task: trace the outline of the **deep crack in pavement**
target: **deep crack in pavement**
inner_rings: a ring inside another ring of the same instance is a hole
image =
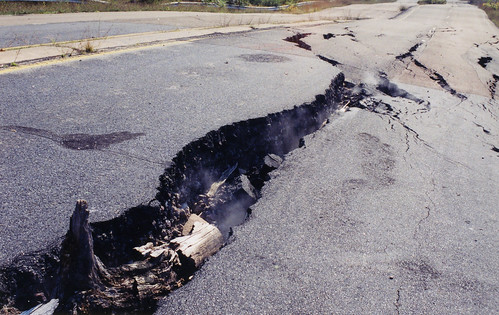
[[[91,223],[94,250],[103,271],[98,287],[87,287],[84,291],[67,292],[73,286],[65,282],[67,278],[60,265],[68,254],[60,249],[66,241],[59,242],[46,249],[37,252],[19,256],[10,264],[0,269],[0,302],[21,311],[54,299],[60,299],[58,310],[77,309],[81,312],[103,312],[112,308],[125,312],[154,311],[155,301],[187,281],[195,270],[188,258],[175,259],[175,247],[170,245],[162,256],[144,259],[134,248],[150,242],[164,244],[181,234],[181,228],[192,213],[197,213],[220,228],[228,239],[232,226],[243,223],[251,212],[250,207],[259,197],[259,191],[269,178],[268,173],[278,167],[283,156],[304,144],[303,137],[322,127],[341,101],[344,77],[341,73],[331,81],[330,88],[322,95],[317,95],[315,101],[281,112],[224,126],[185,146],[177,155],[161,177],[156,202],[131,208],[117,218],[108,221]],[[83,145],[69,145],[73,149],[96,149],[109,146],[114,141],[125,141],[141,135],[127,133],[113,134],[109,137],[101,136],[61,136],[46,130],[15,126],[19,131],[50,139],[63,145],[65,139],[73,140],[82,138]],[[145,278],[150,279],[148,284],[136,286]],[[5,126],[10,131],[14,126]],[[223,177],[222,182],[212,187]],[[72,274],[78,270],[68,270]]]
[[[307,50],[311,51],[311,46],[304,42],[302,39],[307,37],[312,34],[310,33],[297,33],[297,34],[287,37],[284,40],[289,42],[296,43],[296,46],[301,48]]]
[[[413,57],[413,53],[423,44],[421,43],[417,43],[409,49],[406,53],[396,56],[396,59],[399,60],[404,60],[402,59]]]
[[[458,92],[450,86],[442,75],[434,70],[428,68],[416,59],[413,60],[413,61],[415,65],[422,69],[428,76],[445,90],[451,94],[463,100],[467,99],[468,98],[464,95]]]

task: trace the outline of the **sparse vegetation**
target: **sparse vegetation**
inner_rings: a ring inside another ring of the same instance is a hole
[[[484,10],[487,14],[490,20],[498,27],[499,27],[499,1],[497,0],[470,0],[470,4],[473,4]]]
[[[499,2],[497,0],[491,1],[493,0],[489,0],[485,3],[483,3],[483,7],[489,9],[495,10],[499,10]]]
[[[85,45],[84,44],[84,49],[85,53],[91,53],[95,52],[95,48],[94,47],[90,41],[87,41]]]
[[[254,10],[237,10],[226,8],[227,4],[234,5],[270,6],[291,5],[284,12],[301,14],[314,12],[329,8],[362,3],[367,4],[388,2],[392,2],[395,0],[326,0],[314,2],[308,5],[300,6],[295,5],[301,0],[207,0],[199,1],[199,5],[167,5],[173,0],[108,0],[108,3],[103,3],[91,1],[84,1],[81,3],[57,2],[38,2],[24,1],[20,2],[0,1],[0,14],[21,15],[26,14],[49,13],[93,12],[128,11],[194,11],[209,12],[232,13],[248,13],[257,12],[264,13],[268,11]]]
[[[239,5],[243,5],[262,6],[273,7],[277,6],[288,5],[293,5],[297,3],[299,1],[295,0],[228,0],[226,4]]]
[[[404,12],[408,10],[409,8],[409,7],[405,5],[401,5],[399,8],[399,9],[400,12]]]
[[[419,0],[417,3],[421,5],[430,4],[445,4],[448,2],[445,0]]]

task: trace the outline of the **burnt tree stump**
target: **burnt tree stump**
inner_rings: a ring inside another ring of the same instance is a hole
[[[107,273],[103,264],[94,254],[92,232],[88,221],[89,213],[86,200],[78,200],[74,211],[70,219],[70,228],[62,244],[59,277],[58,296],[63,299],[69,297],[76,291],[81,291],[102,288],[102,279]]]

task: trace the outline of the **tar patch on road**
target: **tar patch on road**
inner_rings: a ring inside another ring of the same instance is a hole
[[[127,131],[115,132],[107,134],[101,134],[95,135],[79,133],[75,134],[67,134],[59,135],[51,131],[47,130],[29,127],[10,125],[12,126],[2,126],[0,129],[7,130],[13,132],[19,132],[33,135],[49,139],[66,148],[74,150],[98,150],[107,148],[112,144],[118,143],[130,140],[132,140],[145,135],[145,133],[132,133]]]
[[[146,134],[142,133],[133,133],[126,131],[122,132],[117,132],[106,134],[95,135],[85,134],[73,134],[63,135],[59,143],[66,148],[77,150],[94,150],[103,149],[108,147],[113,144],[135,139]]]
[[[267,63],[279,63],[291,61],[291,59],[287,57],[271,54],[243,54],[238,57],[248,62]]]

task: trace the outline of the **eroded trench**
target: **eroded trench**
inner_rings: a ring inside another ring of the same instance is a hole
[[[76,210],[72,217],[70,231],[52,245],[40,251],[16,257],[11,264],[0,268],[0,302],[2,311],[14,313],[42,306],[57,312],[68,313],[152,313],[156,307],[157,300],[188,281],[199,266],[195,261],[178,250],[179,244],[172,241],[185,235],[185,224],[193,213],[218,228],[225,242],[230,239],[232,227],[242,223],[251,215],[251,205],[257,201],[263,186],[270,178],[269,173],[278,167],[287,153],[305,144],[303,137],[316,131],[328,122],[328,118],[345,100],[345,84],[343,74],[338,74],[323,95],[317,95],[313,101],[277,113],[224,126],[186,145],[173,159],[171,164],[160,177],[160,183],[156,197],[150,203],[131,208],[118,217],[108,221],[88,223],[88,212],[80,224],[89,226],[77,232],[73,221],[78,215]],[[89,233],[86,243],[82,243],[79,239],[86,228]],[[156,250],[156,255],[146,250],[147,246]]]

